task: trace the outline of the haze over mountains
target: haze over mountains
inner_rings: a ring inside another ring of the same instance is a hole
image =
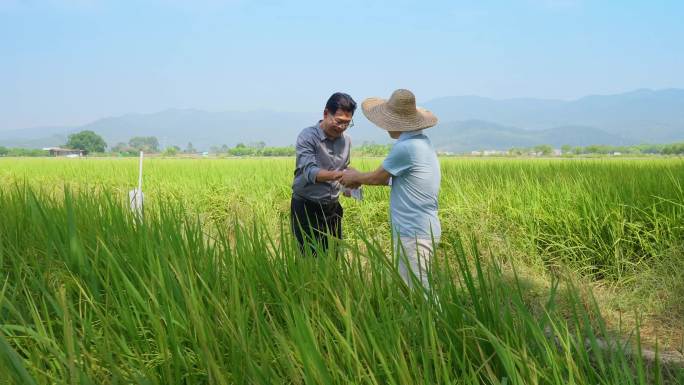
[[[657,90],[641,89],[627,93],[612,95],[593,95],[570,101],[525,98],[498,100],[474,96],[459,96],[439,98],[419,104],[433,111],[440,119],[440,124],[429,131],[433,143],[438,150],[458,152],[487,149],[502,149],[548,144],[558,147],[565,144],[576,145],[602,144],[619,145],[684,141],[684,89],[669,89]],[[0,132],[0,146],[41,147],[64,144],[69,133],[85,130],[92,130],[104,137],[110,147],[119,142],[127,142],[132,136],[156,136],[162,146],[177,145],[183,148],[189,141],[201,151],[215,145],[245,143],[263,141],[272,146],[285,146],[293,144],[297,134],[302,128],[316,122],[322,112],[297,113],[268,111],[240,112],[214,112],[186,109],[171,109],[151,114],[132,114],[101,119],[78,127],[43,127]],[[357,145],[367,140],[382,143],[389,141],[387,135],[367,121],[359,110],[355,118],[355,126],[348,131]]]

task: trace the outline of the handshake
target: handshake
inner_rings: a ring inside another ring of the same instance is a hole
[[[344,187],[342,190],[344,196],[354,198],[358,200],[362,200],[363,196],[359,179],[360,173],[356,170],[352,168],[346,168],[348,169],[342,170],[327,171],[327,181],[337,181]]]
[[[359,188],[362,184],[357,180],[360,173],[356,170],[352,168],[348,168],[340,171],[332,171],[330,176],[332,181],[336,181],[343,185],[346,189],[355,189]]]

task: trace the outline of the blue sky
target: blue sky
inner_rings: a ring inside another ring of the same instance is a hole
[[[259,110],[308,111],[321,109],[327,97],[336,90],[347,91],[359,101],[369,96],[387,96],[396,88],[412,88],[420,102],[447,95],[477,95],[496,98],[527,97],[572,99],[589,94],[619,93],[639,88],[684,87],[684,1],[541,0],[477,1],[362,1],[318,2],[314,1],[180,0],[0,0],[0,130],[47,125],[77,125],[102,117],[135,112],[145,113],[171,108],[192,108],[210,110]]]

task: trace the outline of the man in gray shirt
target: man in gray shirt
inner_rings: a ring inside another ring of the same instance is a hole
[[[328,235],[342,239],[342,224],[343,210],[338,200],[342,187],[339,182],[350,161],[351,139],[343,132],[354,124],[352,120],[357,105],[350,96],[344,93],[335,93],[328,99],[323,114],[323,119],[314,125],[303,129],[297,138],[296,147],[296,166],[292,188],[293,192],[291,204],[291,226],[302,253],[306,253],[307,248],[314,256],[320,251],[325,252],[328,247]]]

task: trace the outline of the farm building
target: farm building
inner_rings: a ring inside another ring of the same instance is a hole
[[[42,149],[48,151],[50,156],[82,156],[86,154],[87,153],[83,150],[77,149],[72,149],[57,147],[50,147]]]

